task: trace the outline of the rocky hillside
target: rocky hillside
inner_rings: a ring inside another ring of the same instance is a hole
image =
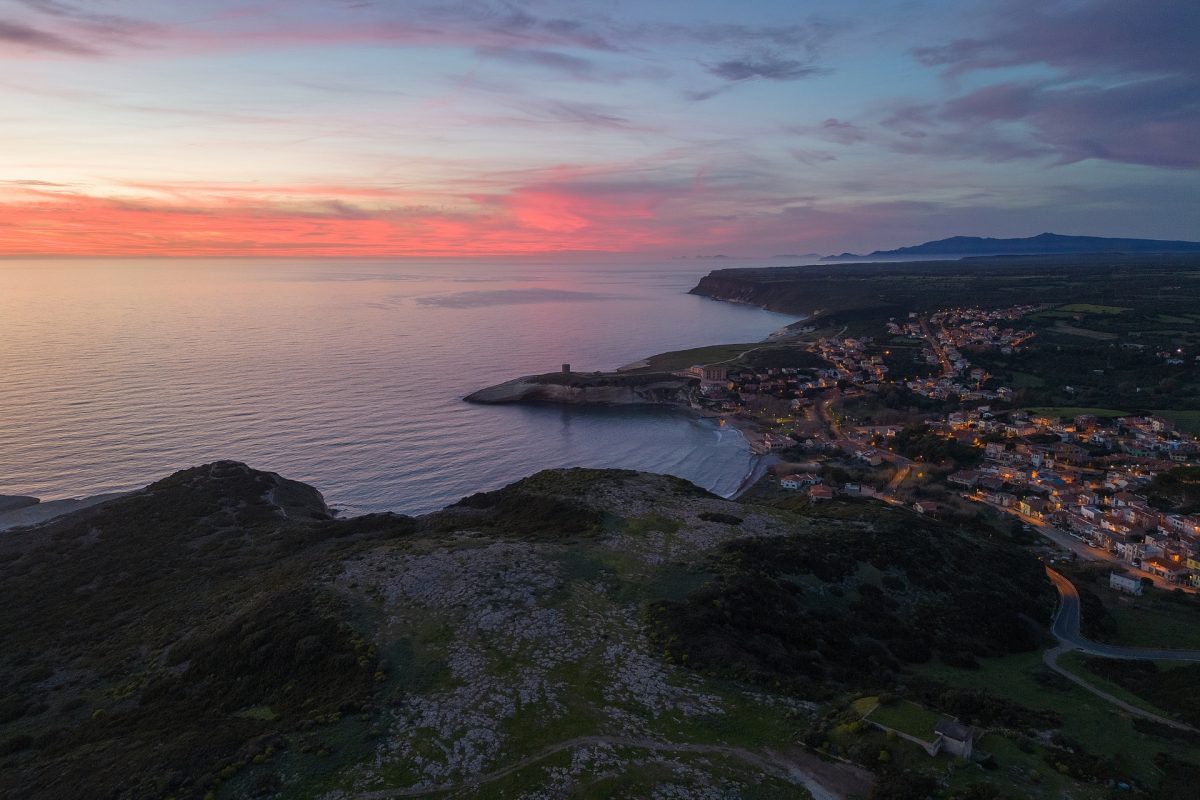
[[[0,796],[28,798],[471,797],[845,797],[868,794],[872,777],[861,768],[819,761],[796,744],[823,698],[848,689],[889,684],[901,665],[943,653],[971,655],[1030,648],[1029,619],[1047,617],[1052,600],[1035,558],[904,512],[875,506],[839,505],[839,520],[725,501],[676,478],[613,470],[551,470],[418,519],[388,515],[332,520],[317,490],[237,463],[223,462],[180,472],[140,492],[38,527],[0,535],[0,635]],[[919,629],[923,651],[899,643],[898,628]],[[1020,603],[995,602],[996,592],[1022,591]],[[846,672],[847,659],[866,658],[871,668]],[[986,605],[986,626],[973,614]]]

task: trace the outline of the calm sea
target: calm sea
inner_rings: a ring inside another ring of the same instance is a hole
[[[567,361],[577,370],[610,369],[652,353],[722,342],[756,341],[794,319],[685,294],[710,265],[694,261],[636,265],[491,262],[185,260],[81,261],[0,261],[0,494],[30,494],[51,499],[135,488],[187,466],[229,457],[315,485],[331,503],[353,513],[388,510],[416,513],[439,508],[475,491],[492,489],[548,466],[622,467],[676,474],[719,493],[732,493],[753,464],[741,435],[682,414],[654,411],[472,406],[460,401],[469,391],[519,375],[554,370]]]

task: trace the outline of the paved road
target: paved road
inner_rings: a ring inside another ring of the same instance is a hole
[[[920,317],[919,322],[925,336],[941,365],[943,370],[943,377],[951,378],[955,376],[954,369],[945,353],[940,341],[935,337],[929,326],[928,318]]]
[[[834,442],[838,439],[840,432],[830,413],[831,407],[840,400],[841,396],[839,391],[835,389],[823,393],[818,397],[815,406],[818,411],[819,419],[829,440]]]
[[[1079,595],[1077,589],[1068,578],[1047,566],[1046,573],[1055,586],[1060,596],[1060,602],[1053,621],[1051,630],[1060,643],[1087,654],[1108,658],[1142,660],[1200,661],[1200,650],[1124,647],[1095,642],[1083,636],[1080,631],[1081,616]]]
[[[908,476],[911,470],[911,465],[906,464],[899,467],[893,477],[889,482],[886,487],[888,491],[894,492]]]
[[[1044,521],[1024,515],[1012,507],[1004,507],[963,493],[963,498],[988,506],[1017,518],[1034,528],[1037,532],[1063,549],[1074,553],[1082,559],[1092,561],[1106,561],[1137,576],[1151,579],[1156,587],[1166,590],[1178,589],[1189,593],[1196,592],[1191,586],[1170,583],[1166,579],[1135,567],[1121,560],[1104,549],[1094,547],[1065,531]]]
[[[1196,733],[1200,731],[1188,725],[1137,707],[1095,686],[1057,663],[1058,656],[1073,649],[1091,655],[1115,659],[1200,661],[1200,651],[1121,647],[1094,642],[1082,636],[1080,632],[1080,601],[1077,589],[1067,578],[1050,567],[1046,567],[1046,573],[1059,592],[1060,602],[1050,629],[1061,644],[1043,653],[1044,663],[1054,671],[1098,697],[1130,714],[1178,729]]]

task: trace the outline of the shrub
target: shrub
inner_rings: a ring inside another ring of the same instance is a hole
[[[698,515],[701,520],[730,525],[740,525],[744,519],[733,515],[720,512],[703,512]]]

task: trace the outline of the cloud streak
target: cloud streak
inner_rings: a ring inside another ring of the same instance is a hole
[[[0,43],[8,47],[15,47],[27,51],[47,51],[51,53],[78,56],[97,56],[100,51],[91,46],[55,33],[24,24],[0,20]]]
[[[1200,135],[1200,4],[1170,0],[1148,0],[1134,5],[1118,0],[1079,2],[1009,0],[996,10],[990,35],[956,39],[946,44],[914,48],[914,56],[924,65],[942,69],[950,78],[976,72],[987,76],[1005,69],[1039,67],[1055,70],[1054,76],[1036,80],[1001,80],[948,100],[939,110],[926,105],[899,109],[887,123],[911,140],[892,145],[901,152],[930,152],[940,149],[954,154],[1000,160],[1045,156],[1063,165],[1089,159],[1171,168],[1200,169],[1200,158],[1194,145]]]
[[[764,54],[757,56],[750,56],[723,61],[709,66],[708,70],[712,75],[730,81],[742,81],[755,78],[779,81],[790,81],[821,74],[825,71],[809,62],[781,57],[773,54]]]
[[[1200,48],[1193,47],[1200,3],[1148,0],[1134,8],[1124,0],[982,0],[957,17],[942,4],[886,0],[852,3],[679,4],[653,0],[612,8],[580,0],[471,0],[419,3],[324,0],[206,0],[201,7],[139,1],[1,0],[0,52],[8,58],[0,92],[0,148],[9,166],[0,183],[0,252],[413,255],[586,252],[801,252],[903,245],[922,234],[1022,235],[1063,227],[1075,207],[1123,212],[1105,219],[1163,238],[1200,238],[1200,222],[1172,211],[1187,206],[1177,190],[1200,165]],[[1162,190],[1138,193],[1141,211],[1121,199],[1135,180]],[[1087,191],[1049,195],[1061,184]]]

